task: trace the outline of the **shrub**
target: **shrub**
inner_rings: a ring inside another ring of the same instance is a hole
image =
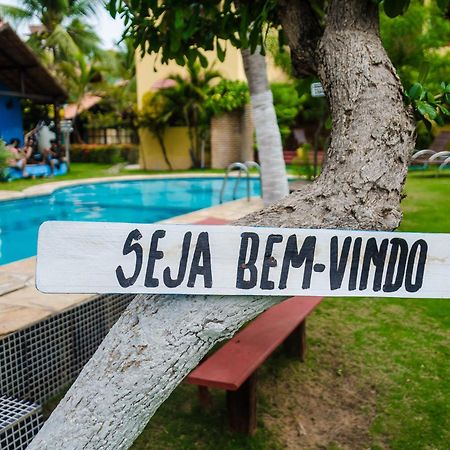
[[[116,164],[122,162],[127,162],[133,164],[138,162],[139,154],[138,146],[134,144],[72,144],[70,150],[71,162],[86,162],[95,163]]]
[[[3,140],[0,139],[0,181],[4,181],[7,179],[7,175],[8,161],[11,157],[10,153],[7,149],[5,144]]]
[[[295,119],[299,113],[301,102],[297,91],[294,85],[290,83],[272,83],[271,87],[276,114],[282,140],[284,145],[286,139],[289,135],[291,131],[291,127],[295,124]]]
[[[245,82],[222,79],[218,84],[210,89],[205,105],[210,115],[216,116],[228,112],[243,108],[250,101],[248,88]]]

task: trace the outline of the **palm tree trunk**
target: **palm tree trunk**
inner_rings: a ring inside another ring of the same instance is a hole
[[[161,148],[162,153],[165,161],[169,169],[169,170],[173,170],[173,168],[170,161],[168,157],[167,147],[166,147],[164,139],[161,133],[159,132],[155,132],[156,137]]]
[[[266,62],[264,56],[260,54],[258,50],[252,55],[248,49],[244,49],[241,51],[250,92],[254,127],[255,127],[257,145],[262,175],[262,188],[264,205],[267,206],[283,198],[288,195],[289,191],[283,154],[282,143],[273,102],[273,98],[268,84]]]

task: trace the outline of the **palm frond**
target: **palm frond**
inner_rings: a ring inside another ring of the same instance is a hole
[[[57,25],[54,29],[48,36],[46,40],[46,46],[50,47],[54,49],[61,54],[62,58],[77,58],[80,54],[80,50],[70,35],[61,25]]]
[[[30,20],[34,15],[27,9],[22,8],[14,6],[4,4],[0,4],[0,17],[11,21],[14,25],[18,25],[22,22],[26,20]]]

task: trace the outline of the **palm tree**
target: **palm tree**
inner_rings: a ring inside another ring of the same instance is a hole
[[[200,167],[202,150],[205,144],[209,127],[209,115],[205,105],[211,83],[215,79],[221,77],[220,73],[212,68],[202,70],[199,64],[193,64],[188,61],[186,65],[188,77],[184,77],[180,75],[171,75],[169,78],[175,81],[175,86],[167,88],[163,90],[164,95],[173,105],[182,105],[181,110],[183,115],[184,121],[188,128],[191,158],[194,167]]]
[[[54,67],[59,61],[75,58],[81,53],[91,55],[98,50],[100,42],[99,38],[82,20],[94,14],[96,9],[101,3],[97,0],[21,0],[21,7],[0,4],[0,15],[16,24],[25,21],[39,20],[41,26],[36,28],[30,37],[28,43],[44,60],[50,67]]]
[[[268,84],[266,62],[265,57],[257,50],[253,54],[247,49],[241,50],[250,93],[253,117],[259,156],[261,167],[263,199],[265,207],[288,195],[289,191],[283,154],[281,135],[277,121],[272,95]]]

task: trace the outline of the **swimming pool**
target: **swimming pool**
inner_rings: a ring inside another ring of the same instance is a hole
[[[50,195],[0,202],[0,265],[35,255],[37,247],[37,232],[41,223],[48,220],[101,221],[151,223],[211,206],[219,203],[219,196],[223,178],[165,178],[88,184],[73,186],[56,190]],[[252,179],[250,184],[252,195],[259,195],[259,180]],[[237,198],[243,198],[246,194],[245,182],[241,182],[237,194]],[[224,200],[231,200],[234,183],[230,182]]]

